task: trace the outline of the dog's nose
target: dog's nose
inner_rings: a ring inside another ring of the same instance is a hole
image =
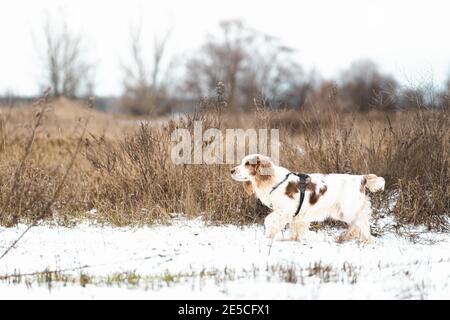
[[[236,170],[237,169],[233,168],[230,170],[231,174],[234,174]]]

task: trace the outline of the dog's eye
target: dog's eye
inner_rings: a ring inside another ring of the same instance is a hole
[[[250,164],[248,160],[245,164],[245,166],[248,166]]]

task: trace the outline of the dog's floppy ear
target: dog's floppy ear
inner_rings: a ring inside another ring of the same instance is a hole
[[[252,185],[253,184],[249,181],[245,181],[244,180],[243,185],[245,191],[248,195],[252,195],[254,192]]]
[[[257,162],[256,160],[257,165],[257,169],[256,169],[258,174],[263,177],[269,177],[274,174],[272,173],[274,172],[271,160],[268,157],[264,156],[257,156]]]

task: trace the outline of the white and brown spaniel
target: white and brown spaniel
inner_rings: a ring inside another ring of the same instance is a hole
[[[310,222],[322,221],[328,218],[346,222],[349,228],[336,240],[341,241],[356,239],[364,243],[370,243],[372,239],[369,223],[372,211],[370,199],[366,194],[366,189],[372,192],[383,190],[385,183],[384,179],[373,174],[363,175],[335,174],[296,174],[281,166],[277,166],[266,156],[256,154],[245,156],[240,165],[231,169],[231,175],[234,180],[243,182],[247,194],[255,194],[263,204],[272,209],[271,213],[266,217],[264,223],[267,238],[273,238],[289,223],[292,231],[292,240],[300,240],[301,235],[309,229]]]

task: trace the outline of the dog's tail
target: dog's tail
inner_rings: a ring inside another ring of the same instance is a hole
[[[385,179],[381,177],[379,177],[374,174],[367,174],[369,175],[364,175],[362,181],[362,185],[363,185],[368,188],[371,192],[376,192],[384,190],[385,186]]]

